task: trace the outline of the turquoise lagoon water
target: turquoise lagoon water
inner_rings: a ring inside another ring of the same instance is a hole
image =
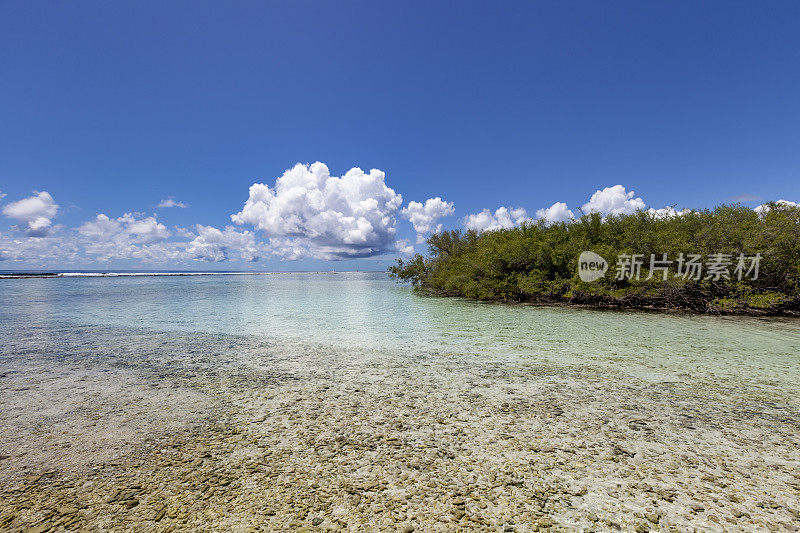
[[[205,334],[275,340],[285,347],[315,344],[340,355],[343,363],[367,349],[404,357],[451,357],[479,361],[499,361],[509,365],[559,365],[604,368],[651,381],[703,382],[723,379],[747,388],[757,385],[785,393],[797,392],[800,382],[800,321],[793,319],[763,319],[632,312],[613,312],[561,307],[515,306],[416,296],[407,285],[397,284],[381,273],[282,273],[259,275],[172,276],[3,280],[0,284],[0,318],[4,333],[25,346],[24,340],[81,327],[81,336],[124,337],[126,331],[166,334]],[[155,346],[143,346],[140,357],[169,358]],[[2,348],[6,359],[25,355],[9,352]],[[58,351],[57,338],[46,349]]]

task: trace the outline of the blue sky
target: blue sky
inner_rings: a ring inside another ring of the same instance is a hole
[[[561,220],[580,209],[700,208],[741,199],[753,207],[767,200],[800,201],[800,10],[798,2],[522,2],[518,3],[424,2],[32,2],[0,3],[0,197],[0,268],[54,268],[325,269],[382,268],[418,244],[413,219],[426,235],[438,228],[488,227],[518,223],[561,201],[567,205],[549,212]],[[365,174],[350,179],[359,192],[340,182],[329,187],[311,167],[298,168],[282,194],[250,197],[249,186],[260,182],[273,189],[288,168],[318,161],[336,178],[358,166]],[[382,183],[402,200],[380,189],[376,207],[365,204]],[[438,203],[409,210],[409,202],[438,198]],[[157,208],[160,201],[171,198],[189,207]],[[305,179],[322,189],[298,198],[297,188],[311,189]],[[593,193],[619,184],[625,189],[609,189],[590,203]]]

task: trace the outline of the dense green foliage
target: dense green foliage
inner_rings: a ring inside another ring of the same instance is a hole
[[[761,214],[740,205],[724,205],[711,210],[694,211],[670,218],[660,218],[643,211],[634,214],[603,217],[597,214],[588,214],[573,222],[547,225],[542,221],[513,228],[482,232],[448,231],[428,238],[428,256],[417,255],[406,261],[400,259],[388,270],[393,277],[413,283],[419,292],[484,300],[558,302],[640,308],[680,308],[706,312],[753,312],[792,313],[800,310],[800,208],[770,203],[770,208]],[[704,263],[715,253],[731,254],[730,279],[708,279],[704,269],[700,280],[676,276],[677,262],[672,263],[666,282],[661,271],[647,281],[651,253],[660,259],[665,252],[673,262],[681,254],[700,254]],[[584,249],[595,252],[607,260],[610,268],[600,280],[586,284],[578,275],[578,257]],[[643,264],[640,279],[616,279],[618,254],[643,254]],[[740,254],[750,257],[761,253],[758,277],[744,276],[739,280],[734,272]]]

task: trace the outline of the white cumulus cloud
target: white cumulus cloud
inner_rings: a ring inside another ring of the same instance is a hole
[[[590,199],[582,208],[585,213],[597,212],[603,215],[613,215],[630,214],[645,208],[645,202],[640,198],[634,198],[634,191],[627,192],[623,185],[615,185],[595,192]]]
[[[570,221],[574,219],[574,215],[565,202],[557,202],[547,208],[543,208],[536,211],[537,218],[542,219],[549,223],[566,222]]]
[[[169,197],[171,198],[162,199],[157,206],[157,208],[170,208],[174,207],[179,208],[187,208],[188,204],[180,201],[174,200],[176,199]]]
[[[321,162],[310,165],[297,164],[277,179],[274,188],[260,182],[250,186],[249,197],[241,211],[230,217],[237,224],[249,224],[264,232],[276,249],[281,247],[294,251],[287,256],[297,257],[298,253],[311,257],[326,259],[373,256],[393,249],[396,230],[396,215],[402,202],[402,196],[386,185],[384,172],[373,168],[368,174],[358,168],[353,168],[341,177],[331,176],[328,167]]]
[[[0,233],[0,261],[17,261],[46,262],[50,264],[74,262],[80,258],[80,249],[74,241],[61,235],[57,236],[50,235],[37,238],[17,237],[6,234]]]
[[[395,244],[395,249],[400,255],[405,257],[412,256],[415,252],[414,246],[406,239],[398,239]]]
[[[193,238],[197,236],[194,232],[187,228],[179,226],[175,226],[173,229],[174,234],[180,237],[189,238]]]
[[[92,220],[86,222],[77,228],[80,241],[88,255],[96,257],[99,261],[108,261],[114,259],[135,258],[153,261],[173,259],[177,257],[177,245],[173,243],[163,243],[171,234],[169,230],[153,216],[138,218],[129,212],[118,218],[111,218],[104,214],[99,214]]]
[[[170,236],[170,232],[164,224],[158,222],[154,216],[138,218],[129,212],[120,217],[113,220],[104,214],[98,214],[94,220],[86,222],[78,228],[78,232],[85,237],[97,242],[112,241],[121,237],[126,241],[134,243],[147,244],[161,241]]]
[[[510,228],[531,220],[528,216],[525,208],[518,208],[500,207],[493,213],[488,209],[484,209],[479,213],[467,215],[464,220],[464,224],[467,230],[484,231],[489,231],[506,228]]]
[[[401,210],[401,215],[412,223],[414,229],[417,233],[417,243],[425,242],[425,236],[434,233],[439,233],[442,229],[442,225],[438,223],[439,219],[454,214],[454,204],[451,202],[445,202],[439,197],[427,199],[424,204],[419,202],[413,201],[409,202],[408,206]]]
[[[52,220],[57,213],[59,207],[48,192],[44,191],[38,192],[35,191],[33,195],[29,197],[7,205],[3,209],[3,214],[7,217],[23,222],[26,225],[25,230],[29,236],[38,237],[42,237],[48,234],[51,228]]]
[[[779,206],[794,207],[799,206],[800,203],[798,203],[782,199],[773,202]],[[765,203],[758,206],[753,209],[760,215],[763,215],[769,211],[770,207],[769,203]]]
[[[690,208],[679,211],[671,206],[667,206],[659,209],[650,208],[646,211],[655,218],[658,219],[667,219],[685,215],[691,212]]]
[[[187,245],[186,252],[191,258],[214,262],[219,262],[236,258],[249,262],[257,261],[261,255],[261,247],[257,244],[254,233],[247,231],[240,231],[229,225],[224,230],[198,224],[197,228],[198,236]]]

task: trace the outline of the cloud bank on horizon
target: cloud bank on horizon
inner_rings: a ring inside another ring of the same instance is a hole
[[[53,224],[60,207],[47,191],[34,191],[31,196],[7,204],[0,209],[6,218],[15,222],[7,233],[0,232],[0,262],[56,260],[65,265],[78,262],[106,263],[115,260],[133,260],[148,264],[183,264],[193,261],[218,263],[228,261],[255,262],[265,258],[334,260],[414,254],[416,248],[408,239],[397,239],[397,220],[407,220],[416,235],[416,243],[421,245],[429,235],[443,231],[442,219],[455,215],[455,205],[437,196],[423,201],[411,201],[403,208],[403,196],[387,185],[385,173],[375,168],[366,173],[356,166],[340,177],[332,176],[326,164],[318,162],[310,165],[298,163],[276,179],[274,185],[254,183],[241,210],[229,216],[233,224],[221,228],[197,223],[190,229],[177,226],[170,228],[158,220],[156,214],[126,213],[114,218],[102,212],[72,229]],[[465,230],[490,231],[539,222],[544,224],[567,223],[578,218],[565,202],[556,202],[550,206],[537,209],[533,218],[524,207],[502,206],[464,215],[459,221]],[[648,208],[643,199],[618,184],[595,191],[579,209],[581,214],[598,213],[604,216],[635,213],[644,210],[656,218],[680,216],[690,211],[672,207]],[[187,208],[187,204],[170,197],[159,202],[157,208]],[[767,202],[753,209],[760,214],[766,213],[771,206]],[[780,199],[777,204],[797,206],[796,202]],[[0,200],[7,196],[0,191]]]

